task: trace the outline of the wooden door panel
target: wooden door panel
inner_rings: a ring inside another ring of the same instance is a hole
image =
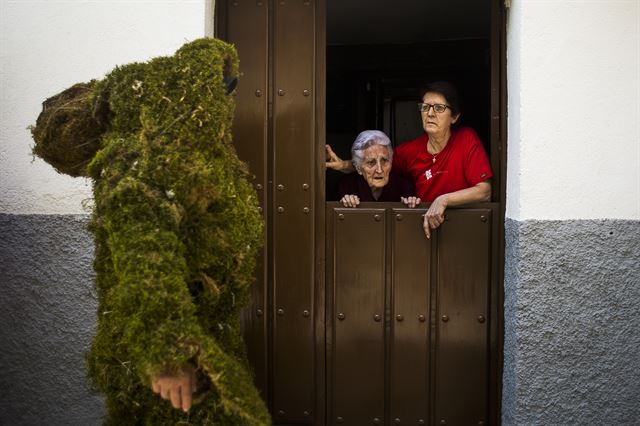
[[[225,9],[227,18],[223,20],[226,28],[226,39],[234,44],[240,58],[240,77],[235,93],[236,108],[234,118],[232,132],[234,142],[239,158],[247,163],[250,174],[250,180],[256,188],[264,220],[268,220],[268,211],[265,207],[269,202],[267,193],[268,169],[268,98],[267,94],[268,82],[268,29],[269,21],[267,7],[254,1],[229,2]],[[243,331],[250,363],[254,371],[254,380],[263,397],[268,400],[268,344],[267,263],[267,251],[266,244],[258,255],[255,278],[251,288],[251,303],[243,312],[242,319]],[[267,238],[265,228],[264,237],[265,243]]]
[[[435,423],[451,425],[487,424],[488,389],[488,298],[490,285],[491,233],[491,209],[465,209],[461,210],[448,210],[447,219],[438,231],[437,280],[437,308],[436,315],[437,325],[435,371]]]
[[[392,294],[390,370],[390,417],[392,421],[410,425],[425,424],[428,420],[430,345],[430,295],[432,240],[427,240],[422,230],[422,226],[424,210],[408,209],[391,209],[390,213],[391,235]]]
[[[273,226],[274,300],[273,359],[273,407],[275,420],[282,423],[293,422],[312,422],[315,405],[315,395],[314,281],[314,190],[313,171],[315,167],[315,118],[313,88],[315,83],[314,78],[315,24],[314,3],[307,1],[273,1],[273,90],[271,97],[273,104],[273,203],[271,207],[274,215]]]
[[[375,424],[374,419],[381,423],[384,418],[384,397],[385,357],[384,353],[385,263],[385,248],[386,238],[384,209],[334,209],[333,214],[333,250],[332,254],[334,269],[332,283],[333,310],[330,315],[333,326],[332,352],[329,356],[332,367],[330,396],[332,407],[328,423],[358,425]]]

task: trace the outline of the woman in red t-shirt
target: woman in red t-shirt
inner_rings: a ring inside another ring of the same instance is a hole
[[[460,120],[460,108],[456,88],[448,82],[436,82],[427,86],[419,106],[422,118],[423,127],[426,133],[411,141],[402,144],[396,148],[393,161],[393,171],[414,181],[417,196],[424,201],[432,202],[424,218],[423,228],[428,239],[432,231],[444,223],[444,213],[446,208],[476,202],[490,201],[491,195],[491,181],[492,173],[489,161],[477,134],[470,128],[452,128]],[[327,167],[345,172],[353,171],[353,167],[350,161],[341,160],[327,144]]]

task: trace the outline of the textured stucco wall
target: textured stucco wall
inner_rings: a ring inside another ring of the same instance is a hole
[[[507,64],[508,110],[504,334],[503,425],[640,425],[640,0],[579,1],[563,0],[511,0],[507,24]]]
[[[84,354],[88,349],[96,324],[96,300],[92,286],[93,238],[87,230],[88,217],[71,215],[0,215],[0,305],[0,340],[2,347],[0,354],[0,387],[2,395],[0,399],[0,425],[84,425],[100,424],[104,409],[101,397],[91,392],[86,376]]]
[[[550,221],[506,221],[505,308],[505,338],[503,386],[503,425],[639,425],[640,419],[640,222],[620,220]]]

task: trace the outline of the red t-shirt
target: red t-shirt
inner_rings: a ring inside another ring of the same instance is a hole
[[[463,127],[458,129],[452,129],[450,140],[442,151],[435,156],[437,161],[433,162],[433,155],[428,153],[427,148],[428,137],[426,133],[413,140],[403,143],[394,150],[392,170],[396,173],[403,175],[415,183],[416,195],[424,201],[430,202],[440,195],[471,187],[493,176],[488,158],[478,136],[473,129]]]

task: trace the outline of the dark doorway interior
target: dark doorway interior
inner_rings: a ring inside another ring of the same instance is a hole
[[[427,0],[407,0],[392,2],[385,0],[358,1],[327,1],[326,102],[326,140],[341,158],[350,158],[350,147],[358,132],[367,129],[379,129],[388,134],[395,145],[414,138],[423,132],[416,103],[420,100],[420,89],[429,82],[437,80],[449,80],[457,86],[463,102],[462,124],[475,129],[490,153],[491,79],[490,31],[491,19],[491,5],[489,0],[468,1],[462,0],[437,1]],[[329,170],[326,177],[326,200],[337,200],[336,184],[342,173]]]

